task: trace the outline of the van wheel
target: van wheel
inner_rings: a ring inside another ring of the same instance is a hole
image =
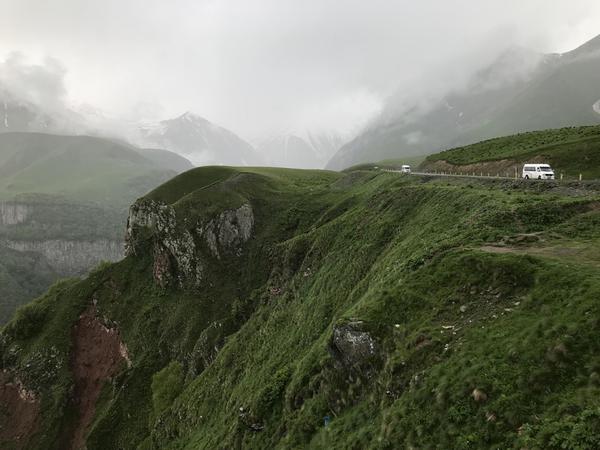
[[[526,174],[525,179],[527,179],[528,181],[529,177],[528,174],[527,176]]]
[[[543,178],[540,176],[538,176],[538,180],[541,180]]]

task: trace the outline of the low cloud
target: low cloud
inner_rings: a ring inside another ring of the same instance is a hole
[[[115,116],[131,118],[168,118],[191,110],[249,139],[279,129],[326,128],[346,133],[361,127],[387,105],[387,109],[423,108],[451,90],[466,88],[472,75],[494,61],[503,52],[516,46],[542,52],[565,51],[598,34],[600,3],[595,0],[527,0],[455,0],[450,2],[399,0],[344,0],[179,0],[172,2],[141,0],[90,2],[63,0],[50,3],[37,0],[4,0],[0,24],[0,57],[16,50],[38,59],[48,54],[60,59],[66,67],[45,61],[24,71],[30,82],[40,87],[28,93],[12,75],[11,81],[25,97],[60,107],[67,87],[69,100],[94,105]],[[18,63],[10,72],[17,75],[24,67]]]
[[[66,109],[67,92],[65,81],[66,69],[61,62],[53,58],[45,58],[43,62],[35,64],[28,63],[26,57],[20,53],[11,53],[5,60],[0,62],[0,91],[14,101],[28,103],[46,111],[53,111]]]

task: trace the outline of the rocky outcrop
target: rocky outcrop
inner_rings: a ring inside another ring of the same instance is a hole
[[[236,256],[239,256],[241,252],[241,245],[250,238],[254,222],[253,210],[249,204],[245,204],[234,210],[230,210],[222,212],[219,217],[210,221],[203,227],[198,228],[199,235],[203,235],[210,250],[215,257],[220,258],[220,249],[235,252]]]
[[[172,206],[149,199],[142,199],[134,204],[130,209],[127,225],[125,244],[126,255],[133,255],[143,251],[150,243],[153,255],[153,276],[157,284],[164,287],[174,282],[181,287],[188,285],[197,287],[202,284],[204,269],[203,248],[207,248],[212,256],[219,259],[227,255],[238,256],[242,255],[242,246],[251,236],[254,225],[254,215],[250,204],[244,204],[237,208],[224,211],[214,218],[208,220],[198,219],[197,223],[179,222]]]
[[[333,333],[329,346],[331,352],[336,360],[344,367],[356,369],[366,375],[370,374],[373,367],[379,358],[379,351],[378,344],[368,331],[366,331],[364,322],[357,320],[334,326]]]
[[[202,279],[203,266],[200,260],[195,257],[196,246],[191,232],[179,226],[177,222],[175,211],[171,206],[148,199],[144,199],[135,203],[130,209],[126,232],[125,247],[126,255],[137,254],[143,247],[144,242],[151,240],[153,244],[152,248],[154,260],[153,272],[155,281],[163,287],[175,280],[181,287],[188,282],[198,285]]]
[[[31,213],[33,209],[31,205],[15,202],[0,202],[0,225],[17,225],[22,223],[26,221],[28,217]]]
[[[79,276],[84,274],[99,263],[103,261],[119,261],[123,256],[123,242],[103,239],[91,241],[52,239],[54,240],[20,240],[4,239],[0,244],[11,249],[23,252],[33,252],[42,254],[56,272],[62,276]]]
[[[192,379],[213,363],[225,342],[226,332],[221,322],[215,321],[203,330],[198,339],[189,357],[188,364],[188,374]]]

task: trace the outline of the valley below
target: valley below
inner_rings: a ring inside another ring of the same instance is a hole
[[[19,306],[40,295],[59,279],[83,277],[101,263],[119,261],[124,255],[124,231],[129,203],[179,172],[192,167],[188,160],[166,151],[140,149],[127,144],[97,137],[81,136],[65,136],[26,132],[0,133],[0,252],[4,257],[0,259],[0,324],[5,323]]]
[[[54,282],[62,278],[83,277],[93,268],[103,262],[116,262],[124,256],[124,243],[121,230],[123,226],[125,211],[113,210],[91,205],[78,204],[57,198],[49,198],[45,196],[29,195],[18,200],[10,201],[0,201],[0,251],[4,256],[0,262],[1,293],[0,323],[6,322],[14,312],[17,306],[31,300],[42,293]]]

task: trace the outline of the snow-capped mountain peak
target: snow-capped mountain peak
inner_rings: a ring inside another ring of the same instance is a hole
[[[266,158],[270,165],[274,166],[298,168],[323,168],[328,159],[343,145],[344,139],[338,134],[334,132],[319,132],[308,130],[290,130],[288,131],[274,134],[255,141],[257,151]]]
[[[191,160],[196,165],[218,164],[235,165],[259,165],[263,162],[252,146],[229,130],[214,124],[202,117],[192,112],[187,111],[178,117],[151,124],[146,124],[140,127],[143,144],[167,149],[180,154]]]

